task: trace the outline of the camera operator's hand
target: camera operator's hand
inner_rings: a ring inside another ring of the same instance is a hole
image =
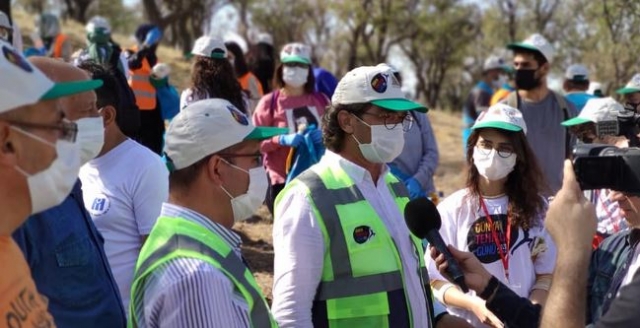
[[[564,164],[564,176],[562,188],[557,194],[549,207],[545,221],[545,225],[557,246],[559,255],[564,254],[570,256],[575,252],[591,251],[591,242],[596,231],[597,223],[594,206],[585,198],[580,188],[575,176],[572,163],[567,159]]]
[[[629,141],[626,137],[622,136],[603,136],[602,139],[605,144],[611,145],[615,146],[619,148],[628,148],[629,146]]]
[[[485,289],[492,276],[484,267],[474,254],[458,250],[449,244],[448,248],[454,258],[458,263],[463,272],[467,286],[479,294]],[[433,246],[430,246],[430,256],[435,261],[437,269],[443,276],[447,276],[446,271],[448,264],[443,255],[436,250]]]

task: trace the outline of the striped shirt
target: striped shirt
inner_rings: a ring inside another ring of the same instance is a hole
[[[250,327],[249,310],[245,299],[235,290],[234,285],[221,271],[204,261],[192,258],[176,258],[155,269],[143,283],[143,293],[133,296],[136,300],[135,309],[138,320],[138,327],[173,327],[206,328],[218,327],[223,328]],[[232,231],[212,221],[198,213],[183,207],[172,204],[164,203],[162,207],[161,216],[166,217],[179,217],[201,225],[222,238],[233,250],[241,258],[240,248],[241,242],[240,237]],[[143,302],[138,301],[142,296]]]

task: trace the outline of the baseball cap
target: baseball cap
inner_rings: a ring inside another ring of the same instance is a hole
[[[619,103],[609,96],[605,98],[593,98],[587,101],[584,107],[578,116],[560,123],[564,126],[568,127],[590,122],[597,123],[607,121],[617,121],[618,112],[624,111],[624,107]]]
[[[522,42],[512,43],[508,44],[507,48],[511,50],[520,49],[524,49],[528,50],[537,51],[541,53],[550,64],[553,59],[555,52],[551,44],[541,35],[536,33],[530,36]]]
[[[483,65],[483,71],[486,71],[494,69],[503,69],[503,70],[507,68],[507,66],[505,63],[503,58],[496,56],[489,56],[485,61]]]
[[[588,81],[589,79],[589,74],[588,70],[584,65],[578,64],[573,64],[568,67],[565,73],[565,77],[567,80],[574,81]]]
[[[401,111],[416,110],[422,112],[426,112],[428,108],[416,102],[407,99],[401,89],[401,85],[394,75],[391,67],[386,64],[380,64],[376,66],[362,66],[354,69],[349,72],[339,81],[332,98],[332,105],[346,104],[371,103],[385,109],[395,111]]]
[[[2,27],[11,30],[12,28],[12,26],[7,15],[2,11],[0,11],[0,27]]]
[[[307,45],[300,43],[289,43],[284,46],[280,54],[280,61],[283,63],[299,63],[311,65],[311,48]]]
[[[616,93],[621,94],[627,94],[631,93],[640,92],[640,74],[635,74],[628,83],[624,87],[617,90],[616,89]]]
[[[182,109],[171,122],[166,133],[164,152],[173,169],[177,170],[185,168],[210,155],[246,140],[262,140],[289,132],[287,128],[263,127],[256,127],[251,123],[249,118],[227,100],[214,98],[195,102]]]
[[[163,79],[168,76],[171,72],[171,67],[166,63],[157,63],[152,69],[152,74],[155,78],[162,79]]]
[[[471,129],[473,130],[481,128],[495,128],[504,130],[517,132],[522,131],[526,134],[527,132],[527,127],[521,112],[517,109],[508,105],[502,103],[498,103],[490,107],[479,115]]]
[[[600,95],[603,91],[603,87],[601,83],[597,82],[590,82],[589,88],[587,91],[588,94],[595,95],[598,93],[600,93]]]
[[[38,69],[28,61],[8,43],[0,40],[0,113],[6,112],[17,107],[33,104],[41,100],[49,100],[63,97],[96,89],[103,84],[102,80],[96,80],[65,82],[55,83],[48,78]]]
[[[220,39],[208,36],[202,36],[195,41],[194,46],[191,52],[193,56],[194,55],[219,59],[223,59],[227,57],[227,50],[222,39]]]

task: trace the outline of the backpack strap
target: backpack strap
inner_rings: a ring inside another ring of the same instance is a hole
[[[278,90],[274,90],[271,95],[271,100],[269,108],[269,112],[271,117],[271,121],[273,122],[275,110],[276,110],[276,102],[279,96],[279,88]]]
[[[565,97],[551,90],[559,106],[562,108],[563,112],[564,122],[570,118],[569,113],[569,109],[568,104]],[[571,136],[568,128],[565,128],[565,159],[571,159]]]

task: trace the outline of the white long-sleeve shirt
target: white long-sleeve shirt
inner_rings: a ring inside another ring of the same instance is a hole
[[[275,210],[273,233],[275,255],[274,266],[274,280],[272,313],[281,328],[293,327],[300,328],[313,328],[311,312],[318,285],[321,280],[324,258],[324,240],[317,221],[311,209],[310,201],[302,188],[293,188],[283,195]],[[321,161],[340,166],[354,182],[363,195],[382,219],[391,236],[396,243],[402,262],[407,295],[411,305],[414,327],[430,327],[425,296],[418,272],[419,261],[409,237],[410,233],[390,191],[384,181],[385,170],[375,185],[369,171],[327,150]],[[434,317],[445,311],[441,304],[436,303]]]

